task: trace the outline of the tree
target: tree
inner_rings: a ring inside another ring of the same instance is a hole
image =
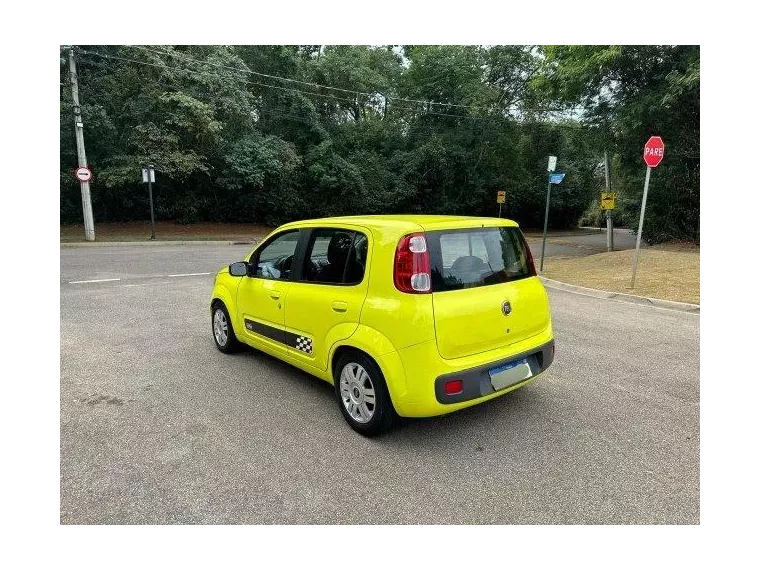
[[[634,228],[640,207],[643,184],[642,148],[650,135],[661,135],[667,145],[665,158],[652,177],[643,238],[652,243],[675,239],[699,240],[699,46],[546,46],[544,74],[536,86],[550,97],[567,104],[580,103],[586,108],[585,124],[593,125],[606,132],[611,144],[620,157],[620,189],[624,215]]]
[[[698,223],[698,99],[699,67],[698,50],[677,47],[393,46],[83,46],[76,48],[88,157],[95,174],[92,190],[95,221],[145,219],[149,210],[139,170],[146,161],[155,164],[158,181],[154,188],[157,219],[187,222],[202,220],[272,223],[323,215],[401,212],[496,215],[495,192],[507,190],[505,213],[525,227],[539,227],[543,219],[548,155],[558,155],[566,178],[553,194],[550,221],[554,227],[574,226],[599,191],[598,168],[605,148],[615,149],[614,163],[628,213],[636,211],[641,171],[639,137],[658,127],[669,148],[652,184],[653,210],[648,236],[689,235]],[[70,173],[76,161],[69,95],[61,89],[61,220],[70,223],[81,219],[79,188]],[[663,209],[664,193],[674,197],[679,209]],[[582,119],[562,109],[581,105]],[[62,58],[61,83],[68,83],[68,71]]]

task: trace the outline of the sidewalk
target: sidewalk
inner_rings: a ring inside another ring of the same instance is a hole
[[[207,222],[185,225],[172,222],[160,221],[155,223],[154,233],[156,242],[165,243],[192,243],[209,241],[214,242],[242,242],[258,239],[268,234],[273,228],[257,224],[229,223],[215,223]],[[150,222],[127,222],[123,223],[101,223],[95,225],[95,243],[110,242],[136,244],[152,243],[150,239],[152,231]],[[83,226],[79,225],[60,225],[60,243],[94,243],[85,241],[85,234]]]

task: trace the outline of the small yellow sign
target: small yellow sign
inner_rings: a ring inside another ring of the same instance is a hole
[[[506,193],[506,191],[498,191],[497,194],[497,203],[500,204],[505,203]]]
[[[615,209],[616,205],[616,194],[611,192],[601,192],[601,210],[611,210]]]

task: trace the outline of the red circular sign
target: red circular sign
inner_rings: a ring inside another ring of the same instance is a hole
[[[644,152],[643,157],[645,162],[648,166],[653,168],[659,165],[663,158],[665,145],[661,137],[657,136],[652,136],[647,142],[644,147]]]
[[[84,182],[89,181],[92,177],[92,173],[89,168],[85,167],[80,167],[75,170],[75,176],[79,181]]]

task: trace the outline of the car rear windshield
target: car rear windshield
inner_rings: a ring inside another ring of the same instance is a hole
[[[526,243],[520,230],[514,226],[501,228],[488,228],[426,232],[426,239],[430,257],[432,284],[432,290],[436,292],[470,288],[507,282],[532,276]]]

